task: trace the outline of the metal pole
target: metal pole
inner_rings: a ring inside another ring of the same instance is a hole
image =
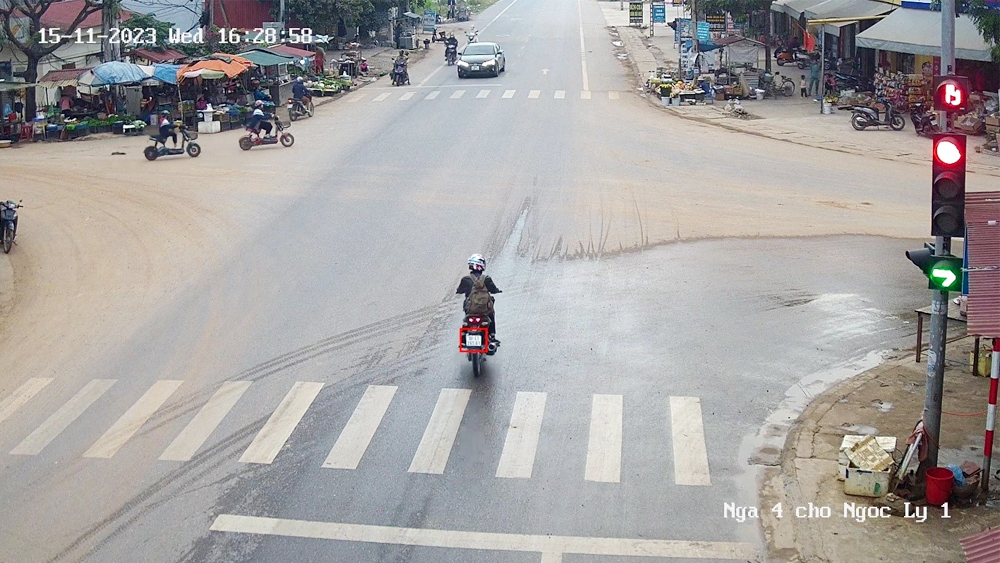
[[[925,402],[923,417],[924,427],[929,437],[927,458],[922,465],[924,472],[928,468],[937,467],[940,436],[943,384],[945,361],[945,349],[947,334],[948,291],[933,291],[932,312],[930,322],[930,343],[928,354]],[[938,236],[935,241],[935,256],[949,255],[952,238]]]
[[[942,51],[941,58],[941,74],[946,75],[952,74],[956,66],[955,59],[955,29],[956,15],[955,0],[941,0],[942,33],[941,38]],[[938,126],[942,132],[951,131],[947,112],[939,112]]]
[[[821,26],[820,30],[821,40],[821,44],[820,59],[819,63],[821,68],[821,73],[819,89],[819,98],[821,114],[822,114],[825,101],[825,78],[826,74],[825,65],[825,32]]]
[[[988,493],[991,467],[991,460],[994,441],[994,432],[996,420],[998,389],[1000,385],[1000,338],[993,338],[993,344],[991,378],[988,402],[984,451],[983,473],[981,487],[983,493]]]
[[[696,81],[699,73],[698,69],[700,69],[699,62],[699,53],[700,53],[698,41],[699,29],[698,21],[697,0],[691,0],[692,10],[692,26],[693,34],[692,41],[692,51],[694,55],[693,61],[695,66],[694,75]]]
[[[655,25],[653,12],[654,8],[655,0],[650,2],[650,37],[654,37],[654,29]]]

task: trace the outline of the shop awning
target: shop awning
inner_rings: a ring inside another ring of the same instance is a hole
[[[272,66],[284,64],[290,64],[294,62],[292,58],[277,54],[261,49],[254,49],[238,55],[260,66]]]
[[[302,58],[307,58],[307,59],[315,57],[316,53],[314,52],[301,49],[287,45],[276,45],[267,49],[270,51],[285,56],[297,59]]]
[[[49,88],[54,88],[68,86],[76,86],[81,75],[92,69],[88,68],[81,69],[60,69],[49,71],[37,82],[37,86]]]
[[[928,56],[941,56],[941,12],[927,10],[900,8],[870,28],[857,35],[856,46],[882,50]],[[962,14],[956,19],[955,38],[955,58],[968,60],[991,61],[990,49],[973,22],[967,15]]]
[[[177,84],[178,72],[182,65],[177,65],[164,63],[154,64],[154,67],[152,77],[164,83],[171,84]]]
[[[805,15],[808,20],[821,19],[852,18],[866,18],[887,13],[896,7],[887,3],[871,0],[825,0],[805,10]],[[839,35],[839,28],[856,23],[856,20],[824,24],[826,32],[835,35]]]
[[[0,82],[0,92],[11,91],[16,91],[28,88],[29,87],[34,87],[38,84],[27,83],[21,82]]]
[[[221,53],[216,53],[207,58],[185,65],[178,70],[178,77],[190,78],[197,77],[208,79],[214,79],[226,76],[232,78],[238,76],[255,64],[241,56]]]
[[[130,56],[146,59],[153,63],[171,63],[185,58],[188,56],[182,52],[172,49],[155,47],[146,49],[137,49],[127,54]]]
[[[803,13],[808,9],[824,1],[825,0],[782,0],[779,5],[780,9],[775,11],[780,11],[786,13],[794,19],[798,20]],[[772,9],[775,7],[772,4]]]

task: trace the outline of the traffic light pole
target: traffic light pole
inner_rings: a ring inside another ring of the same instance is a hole
[[[936,290],[933,292],[932,311],[930,322],[930,344],[928,352],[925,404],[923,416],[924,428],[928,435],[928,454],[921,467],[922,471],[937,466],[941,424],[943,384],[945,361],[945,348],[947,336],[948,292]],[[951,238],[938,236],[935,240],[935,256],[942,256],[950,254]]]
[[[955,51],[956,0],[941,0],[942,27],[941,44],[941,74],[946,75],[953,75],[956,66]],[[941,132],[951,131],[949,115],[945,112],[939,112],[938,121],[938,127]]]

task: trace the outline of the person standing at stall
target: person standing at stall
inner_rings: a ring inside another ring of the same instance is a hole
[[[809,94],[817,96],[816,100],[818,101],[820,82],[819,83],[822,66],[818,57],[814,56],[811,63],[810,68]]]

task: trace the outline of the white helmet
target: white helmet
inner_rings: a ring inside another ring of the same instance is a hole
[[[468,263],[470,270],[479,271],[484,271],[486,264],[486,260],[482,255],[478,254],[474,254],[468,259]]]

